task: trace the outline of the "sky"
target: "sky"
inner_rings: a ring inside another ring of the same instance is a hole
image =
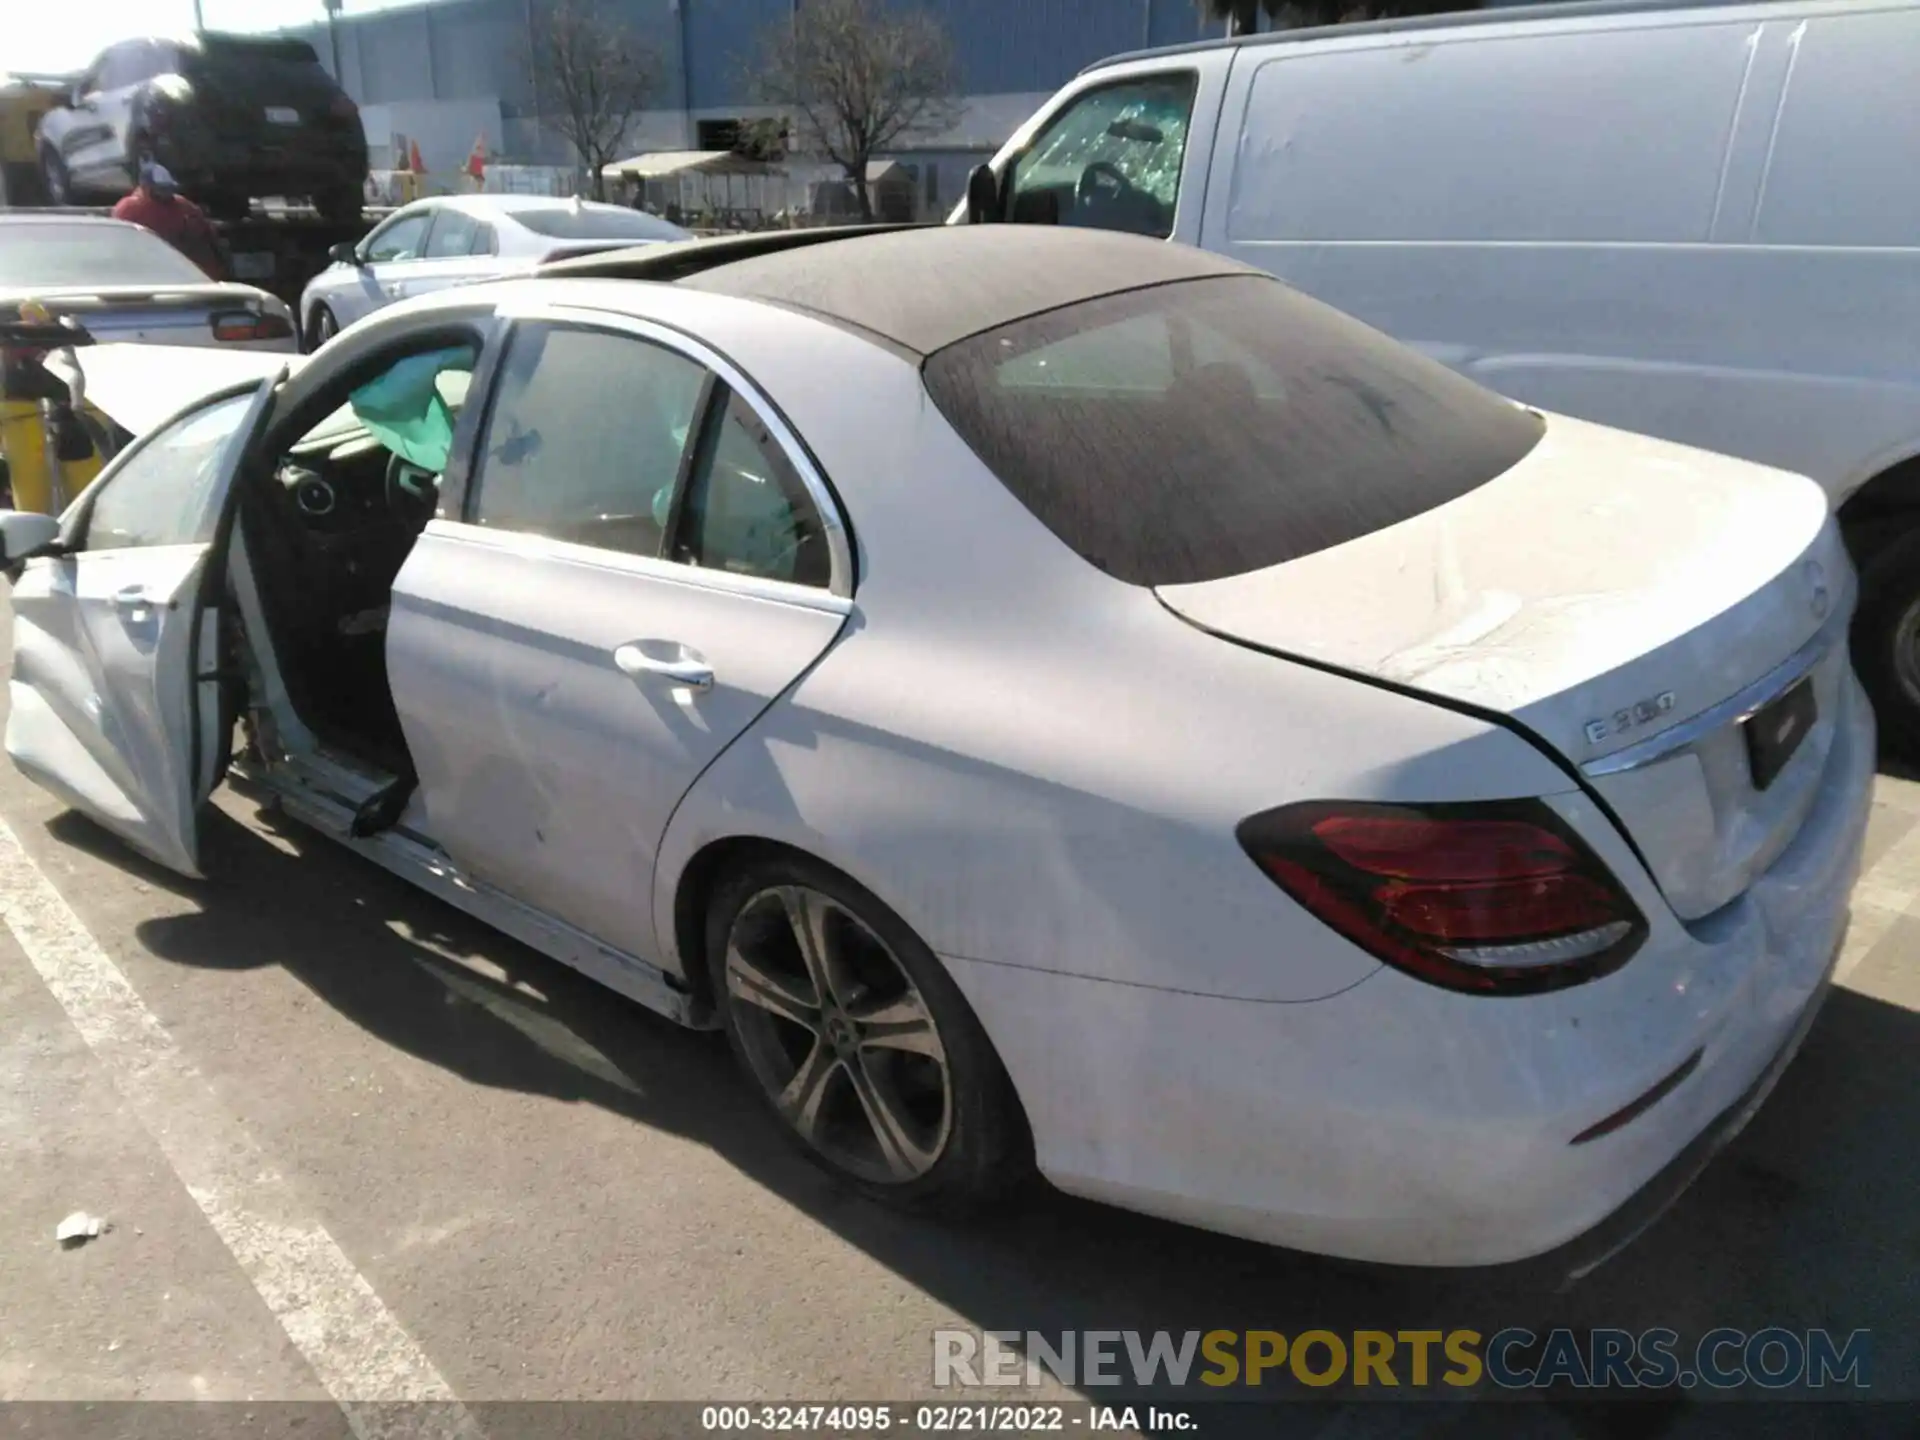
[[[194,27],[194,0],[8,0],[0,62],[6,69],[30,72],[63,72],[81,69],[105,47],[122,39],[186,32]],[[200,0],[206,29],[266,30],[323,19],[322,0]],[[343,14],[358,14],[409,0],[345,0]]]

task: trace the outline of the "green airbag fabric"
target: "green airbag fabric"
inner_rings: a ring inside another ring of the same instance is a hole
[[[438,375],[449,370],[470,371],[475,357],[470,347],[456,347],[413,356],[396,363],[375,380],[353,392],[349,403],[357,419],[381,444],[410,463],[436,475],[444,470],[450,455],[455,418],[436,384]]]

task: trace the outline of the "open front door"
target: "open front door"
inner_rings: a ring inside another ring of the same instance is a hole
[[[217,679],[220,589],[206,585],[210,567],[223,562],[214,543],[235,472],[279,380],[276,374],[247,389],[230,389],[159,427],[126,451],[63,519],[61,552],[29,561],[13,587],[14,649],[5,748],[21,772],[170,869],[198,875],[198,811],[215,783],[223,748]]]

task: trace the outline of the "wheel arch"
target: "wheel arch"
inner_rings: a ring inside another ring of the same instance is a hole
[[[315,328],[317,324],[319,312],[324,309],[334,315],[337,334],[338,324],[337,312],[332,312],[329,304],[324,296],[317,295],[310,298],[303,297],[304,312],[301,319],[300,341],[308,353],[317,347],[315,343]]]
[[[1837,508],[1836,515],[1856,565],[1863,569],[1877,545],[1920,524],[1920,451],[1914,451],[1885,464],[1852,491]]]
[[[710,840],[689,858],[675,883],[671,911],[671,934],[661,937],[670,943],[673,960],[679,964],[680,977],[702,1013],[712,1015],[715,1003],[705,951],[706,914],[713,892],[729,873],[756,858],[777,855],[800,856],[823,865],[833,863],[787,843],[753,835],[731,835]]]

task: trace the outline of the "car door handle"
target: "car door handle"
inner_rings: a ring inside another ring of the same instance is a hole
[[[123,588],[114,594],[113,603],[117,610],[131,620],[147,619],[155,608],[155,603],[150,593],[144,585],[134,585]]]
[[[714,681],[714,671],[702,660],[684,657],[667,660],[648,654],[639,642],[620,645],[613,653],[615,666],[632,679],[655,677],[698,691],[710,690]]]

